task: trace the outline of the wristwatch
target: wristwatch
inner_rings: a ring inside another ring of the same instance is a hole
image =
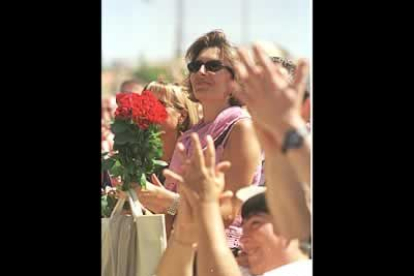
[[[306,125],[302,127],[288,130],[285,135],[282,147],[282,153],[286,153],[289,149],[295,149],[299,148],[303,145],[304,139],[309,133],[309,131]]]
[[[166,213],[173,216],[176,215],[178,207],[180,196],[177,194],[174,198],[173,203],[168,207],[166,211],[168,212]]]

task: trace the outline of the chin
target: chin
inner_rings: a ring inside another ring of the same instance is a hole
[[[267,258],[264,254],[263,256],[263,252],[255,252],[255,253],[249,256],[248,254],[248,262],[250,266],[249,268],[250,272],[254,275],[260,275],[268,271],[271,266],[269,263],[269,258]]]
[[[204,86],[200,86],[202,87],[198,87],[194,89],[194,93],[196,94],[201,92],[203,92],[201,93],[206,92],[210,90],[210,87]]]

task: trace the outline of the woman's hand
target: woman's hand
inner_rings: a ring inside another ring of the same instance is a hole
[[[152,174],[151,179],[153,183],[147,181],[146,189],[144,189],[138,185],[134,188],[139,200],[144,207],[148,209],[154,213],[161,214],[159,213],[165,214],[168,207],[171,206],[174,200],[176,193],[170,191],[164,188],[164,187],[154,173]]]

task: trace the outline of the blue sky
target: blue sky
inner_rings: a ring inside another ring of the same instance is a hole
[[[247,33],[249,42],[263,40],[276,42],[288,49],[294,56],[299,57],[311,58],[312,49],[311,14],[311,0],[184,0],[184,13],[183,20],[184,24],[182,48],[184,51],[199,36],[213,29],[221,29],[225,31],[231,41],[236,44],[242,43],[242,1],[247,3],[248,24]],[[176,18],[176,0],[102,0],[102,54],[103,64],[107,64],[116,59],[121,59],[133,62],[137,61],[140,56],[145,56],[147,60],[159,60],[172,58],[175,54]]]

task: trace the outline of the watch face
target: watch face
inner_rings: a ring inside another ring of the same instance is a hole
[[[303,145],[304,139],[304,138],[308,133],[307,128],[305,131],[302,129],[291,129],[286,133],[282,148],[282,152],[285,153],[290,149],[295,148],[299,148]]]
[[[284,145],[282,151],[285,152],[289,149],[294,148],[298,148],[302,146],[304,140],[302,136],[299,134],[297,130],[292,130],[288,132],[287,132]]]
[[[289,141],[292,146],[296,146],[300,145],[303,138],[295,131],[294,133],[293,131],[289,138],[290,141]]]

